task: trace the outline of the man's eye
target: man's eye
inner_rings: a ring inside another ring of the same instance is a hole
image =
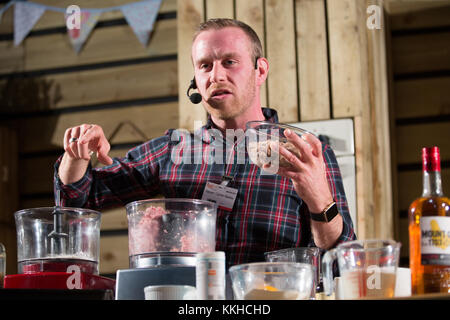
[[[225,63],[227,65],[234,65],[236,62],[233,60],[226,60]]]
[[[207,69],[209,66],[209,64],[201,64],[200,67],[200,69]]]

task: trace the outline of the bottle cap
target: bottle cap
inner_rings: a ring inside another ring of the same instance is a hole
[[[422,155],[423,171],[441,171],[440,164],[440,154],[439,147],[435,146],[431,147],[424,147],[422,150]]]

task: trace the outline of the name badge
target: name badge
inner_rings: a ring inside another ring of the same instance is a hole
[[[228,211],[232,211],[237,194],[238,190],[234,188],[228,187],[223,184],[219,185],[211,182],[207,182],[202,196],[202,200],[210,201],[216,203],[220,209]]]

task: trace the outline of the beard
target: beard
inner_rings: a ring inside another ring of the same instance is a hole
[[[246,111],[252,104],[255,98],[255,93],[256,91],[254,83],[255,76],[253,73],[252,75],[245,84],[245,88],[236,88],[240,91],[233,91],[232,95],[225,99],[221,100],[208,99],[204,104],[206,111],[210,114],[215,118],[226,121],[237,117]],[[226,86],[215,86],[209,90],[226,89]]]

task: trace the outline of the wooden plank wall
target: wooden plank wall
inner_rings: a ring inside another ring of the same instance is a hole
[[[52,180],[54,161],[63,153],[62,146],[64,132],[67,128],[84,123],[95,123],[102,126],[111,143],[113,156],[123,156],[130,147],[150,138],[162,135],[167,128],[178,128],[178,85],[176,0],[163,0],[148,46],[144,47],[139,41],[119,10],[103,14],[79,55],[74,52],[68,40],[63,17],[58,13],[48,11],[41,18],[21,45],[15,48],[13,44],[13,10],[9,9],[3,16],[0,26],[0,123],[11,125],[17,132],[19,176],[19,208],[29,208],[54,205]],[[128,268],[128,247],[126,214],[124,208],[102,212],[100,273],[113,275],[118,268]],[[75,3],[82,8],[105,8],[135,1],[129,0],[80,0]],[[65,8],[74,2],[67,0],[38,0],[39,3]]]
[[[17,160],[18,152],[17,135],[14,129],[5,125],[0,125],[0,242],[5,246],[6,252],[6,274],[14,273],[17,267],[17,260],[16,253],[17,249],[16,240],[16,231],[13,213],[18,209],[18,173]]]
[[[355,126],[357,192],[358,238],[393,237],[393,216],[390,153],[386,59],[384,30],[370,30],[366,29],[367,7],[371,4],[383,5],[383,1],[342,0],[337,1],[315,0],[246,0],[224,1],[220,1],[178,0],[179,31],[184,33],[183,37],[179,36],[178,48],[180,56],[187,60],[179,64],[179,91],[186,90],[189,81],[193,75],[190,53],[191,41],[196,25],[201,21],[218,16],[238,18],[253,27],[264,43],[264,51],[270,65],[268,80],[262,93],[264,105],[277,109],[280,121],[289,123],[294,122],[343,118],[353,118]],[[181,127],[193,129],[193,119],[205,119],[204,110],[197,105],[192,105],[187,98],[180,97],[179,112]]]
[[[396,208],[396,215],[398,222],[396,229],[396,237],[403,243],[402,254],[402,264],[408,264],[409,251],[408,218],[407,214],[409,206],[413,200],[421,195],[422,189],[421,153],[422,147],[436,145],[440,147],[443,190],[446,195],[450,195],[450,39],[450,1],[416,1],[408,3],[404,1],[391,1],[386,8],[388,13],[390,28],[390,51],[392,70],[392,102],[393,142],[395,155],[394,160],[397,199]]]

